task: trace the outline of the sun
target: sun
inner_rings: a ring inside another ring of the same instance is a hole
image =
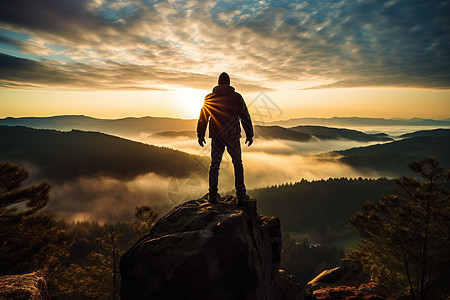
[[[180,102],[180,107],[181,113],[184,118],[199,118],[200,111],[203,105],[205,96],[209,93],[208,91],[196,89],[192,89],[186,88],[188,89],[180,89],[178,95]]]

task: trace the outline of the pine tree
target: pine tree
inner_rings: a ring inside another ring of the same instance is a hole
[[[103,252],[99,253],[91,253],[91,259],[98,264],[101,268],[105,268],[106,272],[102,275],[108,277],[109,285],[112,295],[111,299],[118,299],[119,289],[119,265],[120,259],[123,253],[123,250],[119,248],[119,240],[124,234],[118,233],[114,225],[104,225],[103,237],[97,239],[96,241]]]
[[[395,194],[384,196],[376,202],[368,202],[363,205],[363,209],[351,217],[350,223],[360,234],[362,238],[358,250],[350,253],[350,257],[359,259],[375,280],[389,293],[394,296],[400,296],[408,294],[411,299],[444,299],[449,287],[445,285],[445,277],[449,276],[450,257],[449,253],[450,245],[450,209],[448,183],[450,172],[444,169],[432,156],[424,160],[414,162],[409,166],[422,180],[414,178],[404,177],[395,180],[397,188]]]
[[[60,228],[57,224],[53,216],[39,212],[48,204],[50,186],[46,183],[21,189],[20,188],[29,175],[25,169],[11,163],[3,162],[0,166],[0,274],[18,274],[39,271],[45,276],[50,293],[54,294],[58,287],[58,275],[63,269],[62,261],[69,255],[68,250],[74,241],[73,235],[67,230]]]
[[[63,297],[59,297],[59,299],[86,299],[106,300],[119,299],[119,286],[120,288],[119,265],[120,259],[124,251],[119,245],[120,240],[124,235],[118,232],[116,228],[117,224],[104,224],[102,227],[102,235],[94,241],[98,249],[88,254],[87,261],[81,265],[73,264],[67,268],[61,279],[61,289],[64,293]]]
[[[138,232],[148,233],[152,228],[155,224],[157,219],[158,219],[158,215],[151,207],[147,206],[139,206],[134,209],[134,214],[138,220],[138,221],[135,222],[135,226]]]
[[[0,162],[0,222],[9,220],[20,217],[31,215],[42,209],[48,203],[50,186],[46,183],[41,184],[22,189],[19,189],[23,182],[29,177],[29,173],[23,168],[8,162]],[[20,203],[26,208],[19,210]]]

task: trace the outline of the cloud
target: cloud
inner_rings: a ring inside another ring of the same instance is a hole
[[[169,89],[175,85],[205,89],[216,83],[217,74],[224,70],[229,71],[244,92],[262,91],[287,81],[295,88],[391,86],[450,89],[450,20],[450,1],[380,1],[376,0],[358,1],[316,1],[297,3],[289,1],[159,1],[117,0],[92,1],[84,0],[18,0],[0,4],[0,28],[11,33],[26,33],[30,39],[21,42],[3,36],[0,43],[15,45],[19,49],[13,55],[23,59],[33,54],[36,58],[35,62],[19,62],[13,76],[1,77],[1,86],[10,88],[27,87],[62,87],[108,89]]]
[[[10,37],[0,36],[0,44],[2,43],[8,45],[18,48],[22,48],[23,44],[21,41],[11,38]]]
[[[176,72],[145,66],[110,62],[100,65],[95,65],[87,63],[67,64],[56,60],[40,61],[16,57],[0,53],[0,68],[4,71],[0,76],[0,87],[12,88],[16,87],[27,88],[42,88],[50,86],[69,89],[107,89],[130,90],[163,90],[165,87],[155,83],[162,82],[166,85],[178,86],[189,86],[190,88],[205,89],[209,89],[213,83],[217,80],[215,76],[210,76],[184,72]],[[247,83],[241,81],[238,84],[241,90],[252,91],[270,90],[270,89]]]

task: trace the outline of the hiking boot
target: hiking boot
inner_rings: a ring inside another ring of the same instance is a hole
[[[243,206],[247,205],[250,201],[249,197],[248,195],[244,195],[242,196],[238,196],[238,198],[237,205],[239,206]]]
[[[214,194],[209,194],[208,197],[208,202],[211,203],[217,203],[220,196],[220,195],[216,193]]]

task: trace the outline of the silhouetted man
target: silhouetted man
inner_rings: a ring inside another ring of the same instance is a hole
[[[228,74],[224,72],[219,76],[218,85],[214,87],[212,93],[208,94],[205,98],[204,104],[201,110],[197,126],[197,135],[199,145],[203,147],[206,142],[204,138],[207,125],[209,121],[209,137],[212,138],[211,151],[211,164],[209,172],[209,201],[213,203],[217,202],[218,194],[218,182],[219,168],[225,148],[231,157],[234,168],[235,178],[235,187],[239,205],[245,204],[248,200],[244,183],[244,174],[241,156],[240,135],[241,130],[239,120],[241,121],[246,135],[246,143],[250,146],[253,142],[253,129],[251,119],[247,108],[243,98],[230,84],[230,79]]]

